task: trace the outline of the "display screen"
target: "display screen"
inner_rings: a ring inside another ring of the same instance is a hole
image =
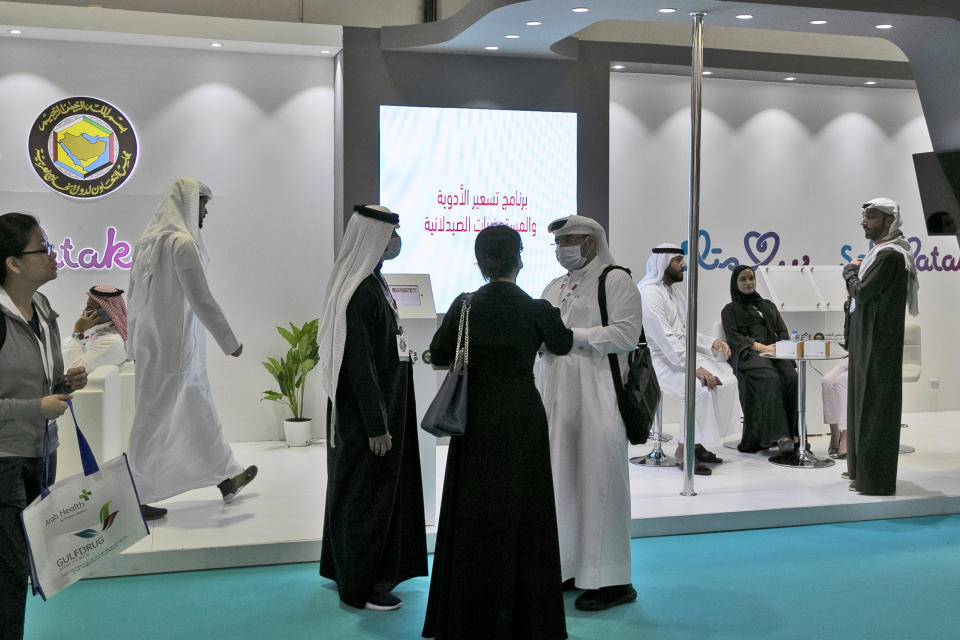
[[[519,231],[523,244],[523,265],[516,283],[533,297],[538,297],[548,282],[564,272],[555,259],[552,235],[546,231],[551,220],[577,213],[577,117],[576,113],[394,106],[380,106],[380,203],[399,214],[402,250],[398,258],[384,264],[384,273],[429,273],[437,311],[443,313],[459,293],[474,290],[485,284],[472,251],[477,233],[488,225],[505,224]]]
[[[421,299],[419,286],[415,285],[389,285],[392,296],[399,307],[419,307],[421,304]]]
[[[956,235],[960,218],[960,151],[951,151],[938,153],[920,153],[913,156],[928,235]]]

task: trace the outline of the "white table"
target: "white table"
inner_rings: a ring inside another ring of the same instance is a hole
[[[833,466],[835,461],[828,458],[819,458],[806,449],[807,438],[806,413],[806,362],[811,361],[838,360],[846,357],[846,353],[840,354],[835,355],[812,357],[781,357],[773,355],[762,354],[762,357],[766,357],[771,359],[792,360],[797,363],[798,378],[798,420],[799,442],[791,454],[771,456],[768,460],[773,464],[798,468],[824,468]]]

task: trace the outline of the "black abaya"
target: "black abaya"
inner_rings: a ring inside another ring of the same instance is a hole
[[[758,297],[755,302],[732,302],[725,306],[721,314],[725,334],[731,349],[730,363],[737,376],[740,400],[744,415],[743,432],[739,450],[744,451],[756,451],[785,437],[792,437],[798,433],[798,378],[795,364],[791,361],[764,358],[752,348],[754,342],[770,345],[788,338],[788,330],[773,302]]]
[[[878,252],[874,263],[860,280],[857,265],[849,264],[842,270],[848,291],[854,302],[850,318],[848,387],[848,418],[847,455],[848,472],[858,491],[868,494],[889,494],[895,492],[902,406],[902,366],[904,327],[908,276],[903,255],[893,249]]]
[[[473,297],[470,319],[468,422],[465,435],[452,438],[448,455],[434,561],[423,636],[451,640],[554,640],[566,638],[558,539],[546,415],[532,373],[535,356],[542,343],[552,353],[565,354],[572,348],[572,332],[563,326],[558,310],[545,301],[532,299],[513,283],[493,282],[479,289]],[[431,343],[432,362],[442,365],[453,360],[461,302],[456,299]]]
[[[330,437],[330,410],[328,406],[327,449],[328,479],[320,569],[320,574],[336,582],[341,600],[354,607],[363,607],[372,592],[388,591],[407,578],[427,575],[425,524],[411,363],[399,360],[397,348],[397,322],[375,273],[366,278],[352,296],[346,312],[347,333],[337,389],[334,438]],[[383,435],[388,428],[392,438],[392,449],[382,457],[371,452],[368,438]]]

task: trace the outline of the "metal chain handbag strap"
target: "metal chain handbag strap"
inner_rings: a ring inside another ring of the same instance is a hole
[[[469,342],[469,316],[471,304],[472,293],[464,294],[459,320],[455,359],[452,367],[456,369],[457,363],[462,361],[464,367],[468,366]]]

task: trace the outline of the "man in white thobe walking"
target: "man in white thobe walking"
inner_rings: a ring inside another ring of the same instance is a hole
[[[129,289],[128,333],[131,353],[136,362],[135,395],[135,415],[129,443],[130,464],[146,520],[164,516],[166,509],[146,505],[192,489],[217,485],[224,501],[228,502],[257,475],[257,467],[240,467],[223,435],[206,372],[206,331],[210,332],[224,353],[238,358],[243,349],[208,287],[205,271],[209,259],[200,234],[211,190],[193,177],[174,180],[164,194],[153,217],[135,246]]]
[[[645,275],[638,285],[642,301],[644,330],[661,391],[680,397],[682,403],[685,393],[686,336],[686,299],[682,288],[683,274],[686,267],[683,251],[676,244],[662,243],[655,248],[647,262]],[[734,431],[739,423],[740,409],[737,380],[732,368],[726,361],[731,350],[725,341],[697,332],[696,376],[699,382],[696,386],[695,408],[696,416],[696,474],[709,476],[713,471],[703,463],[719,463],[723,460],[702,446],[704,442],[715,443]],[[681,427],[676,455],[679,461],[683,458],[684,431]],[[681,425],[685,424],[681,410]]]
[[[626,431],[619,411],[608,354],[620,354],[622,378],[626,379],[626,354],[636,348],[642,329],[640,297],[629,274],[620,269],[609,271],[605,283],[609,326],[602,326],[598,296],[600,275],[607,266],[614,264],[602,226],[588,217],[571,216],[553,221],[547,229],[556,236],[558,262],[569,272],[548,284],[541,297],[559,308],[564,322],[574,333],[574,346],[570,356],[542,355],[538,381],[548,418],[562,570],[564,587],[585,589],[574,604],[580,610],[600,610],[635,600],[637,595],[630,581],[630,536],[631,506]]]

